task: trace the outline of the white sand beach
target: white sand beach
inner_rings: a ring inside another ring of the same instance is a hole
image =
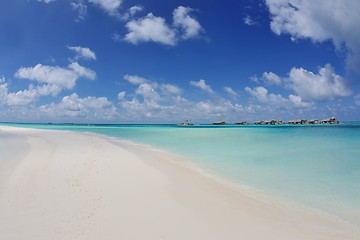
[[[9,240],[90,239],[144,239],[149,240],[198,239],[246,239],[303,240],[360,239],[360,230],[345,223],[306,211],[285,206],[261,195],[237,188],[203,174],[174,155],[139,145],[95,135],[63,131],[26,129],[0,126],[0,130],[8,134],[23,136],[27,140],[28,150],[13,159],[3,159],[7,164],[0,163],[0,239]]]

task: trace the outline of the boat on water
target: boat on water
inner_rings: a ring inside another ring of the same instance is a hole
[[[185,120],[185,121],[177,125],[180,126],[193,126],[194,124],[190,121],[192,120]]]
[[[224,121],[219,121],[217,122],[213,122],[212,125],[224,125],[228,124]]]

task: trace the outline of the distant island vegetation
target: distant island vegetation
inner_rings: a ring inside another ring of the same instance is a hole
[[[311,119],[309,120],[305,119],[289,120],[287,123],[287,124],[295,125],[306,124],[338,124],[341,122],[334,117],[330,117],[322,120],[315,119]],[[286,124],[286,123],[285,121],[279,120],[261,120],[259,121],[255,121],[254,124],[257,125],[279,125]],[[216,125],[224,125],[228,124],[224,121],[217,121],[219,122],[214,122],[211,124]],[[235,122],[236,125],[247,125],[250,124],[246,121]]]

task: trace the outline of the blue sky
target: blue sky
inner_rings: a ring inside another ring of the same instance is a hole
[[[31,122],[122,123],[176,123],[188,119],[198,123],[205,123],[222,120],[230,122],[245,120],[277,119],[322,118],[334,116],[343,121],[360,120],[360,31],[358,25],[360,21],[360,2],[349,0],[285,0],[243,1],[229,0],[220,2],[213,0],[171,1],[83,0],[7,0],[0,3],[0,121]]]

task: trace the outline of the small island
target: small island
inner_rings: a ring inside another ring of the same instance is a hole
[[[326,118],[322,120],[314,119],[306,120],[308,119],[289,120],[287,123],[287,124],[292,125],[296,125],[315,124],[338,124],[341,122],[334,117],[329,117],[331,118]],[[254,124],[257,125],[281,125],[286,124],[284,121],[280,120],[262,120],[258,121],[255,121]],[[245,125],[249,124],[245,121],[241,121],[243,122],[237,122],[234,124],[239,125]]]

